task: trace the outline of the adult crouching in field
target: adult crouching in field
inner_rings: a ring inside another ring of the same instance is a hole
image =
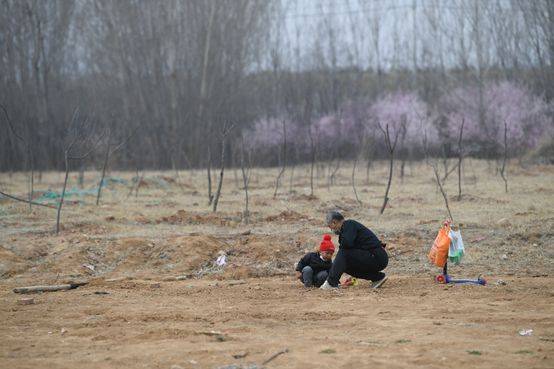
[[[346,220],[341,213],[334,211],[327,214],[326,221],[328,226],[335,234],[339,235],[339,249],[334,260],[327,279],[320,289],[327,289],[337,288],[342,274],[346,273],[354,277],[362,279],[371,280],[373,288],[379,288],[386,281],[387,277],[382,271],[388,266],[388,255],[384,248],[385,246],[372,231],[360,223],[354,220]]]

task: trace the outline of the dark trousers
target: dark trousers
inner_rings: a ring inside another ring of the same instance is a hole
[[[314,275],[314,270],[309,266],[307,266],[302,269],[302,281],[305,287],[310,287],[314,286],[319,287],[324,283],[328,276],[328,271],[324,270],[325,271],[320,271]]]
[[[338,253],[333,261],[329,274],[328,281],[330,285],[334,287],[338,286],[339,281],[343,273],[346,273],[357,278],[376,281],[381,279],[386,275],[380,271],[385,269],[388,264],[388,256],[386,252],[383,248],[369,250],[355,249],[339,249]]]

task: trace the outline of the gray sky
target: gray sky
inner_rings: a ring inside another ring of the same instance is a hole
[[[280,48],[289,67],[298,68],[331,60],[330,35],[334,36],[337,61],[339,66],[359,65],[365,67],[376,65],[376,53],[374,34],[371,27],[377,21],[379,25],[379,49],[381,65],[385,69],[395,66],[413,67],[413,44],[416,48],[416,62],[427,65],[439,64],[441,54],[443,63],[448,67],[458,63],[456,46],[460,33],[464,33],[466,45],[470,45],[472,36],[469,21],[464,24],[464,32],[460,31],[460,20],[464,14],[471,16],[474,2],[463,0],[285,0],[286,17],[284,22],[273,35],[281,34]],[[490,34],[484,30],[483,39],[490,52],[494,44]],[[470,64],[474,63],[474,51],[469,47],[465,52]],[[509,4],[508,0],[501,0],[495,3],[508,8]],[[315,53],[316,49],[323,50],[324,58]],[[488,0],[477,0],[484,4],[493,4]],[[413,9],[414,3],[416,8],[415,15]],[[461,8],[465,3],[466,9]],[[488,18],[484,15],[485,23]],[[320,40],[319,46],[316,40]]]

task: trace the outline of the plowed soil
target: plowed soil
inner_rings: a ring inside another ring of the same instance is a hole
[[[146,172],[137,196],[130,195],[133,173],[112,172],[99,207],[90,191],[98,181],[98,173],[87,172],[83,196],[74,195],[62,214],[62,232],[54,234],[55,211],[0,199],[0,368],[279,368],[554,368],[554,168],[533,166],[523,169],[515,164],[509,167],[509,192],[505,194],[502,179],[490,171],[491,163],[466,160],[462,200],[457,200],[457,177],[449,177],[445,185],[455,222],[461,226],[467,253],[461,265],[449,267],[453,277],[486,277],[488,286],[440,285],[433,280],[440,270],[428,263],[426,255],[446,214],[443,199],[432,179],[432,172],[424,164],[410,163],[404,181],[395,176],[385,214],[379,215],[386,178],[386,162],[373,167],[368,182],[360,169],[357,187],[361,205],[354,199],[348,166],[341,169],[329,190],[324,170],[317,177],[314,196],[309,193],[309,168],[296,167],[293,182],[286,176],[276,198],[272,197],[277,170],[253,169],[249,223],[243,218],[244,192],[228,169],[217,214],[208,206],[204,172]],[[327,231],[323,219],[328,209],[339,209],[373,229],[386,244],[390,257],[388,282],[378,291],[370,290],[368,282],[331,292],[304,288],[293,277],[294,264],[305,252],[313,250]],[[69,291],[22,295],[12,292],[14,287],[87,281],[86,285]],[[0,174],[0,187],[6,192],[25,198],[25,175]],[[44,173],[36,191],[58,190],[61,173]],[[224,267],[214,263],[221,254],[227,258]],[[23,298],[34,298],[34,304],[22,305]],[[263,362],[283,350],[287,350],[263,366]],[[70,188],[76,187],[76,175],[71,177]]]

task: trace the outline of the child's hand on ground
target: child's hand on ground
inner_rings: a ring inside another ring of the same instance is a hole
[[[302,277],[302,273],[298,271],[296,271],[296,277],[297,279],[301,279]]]

